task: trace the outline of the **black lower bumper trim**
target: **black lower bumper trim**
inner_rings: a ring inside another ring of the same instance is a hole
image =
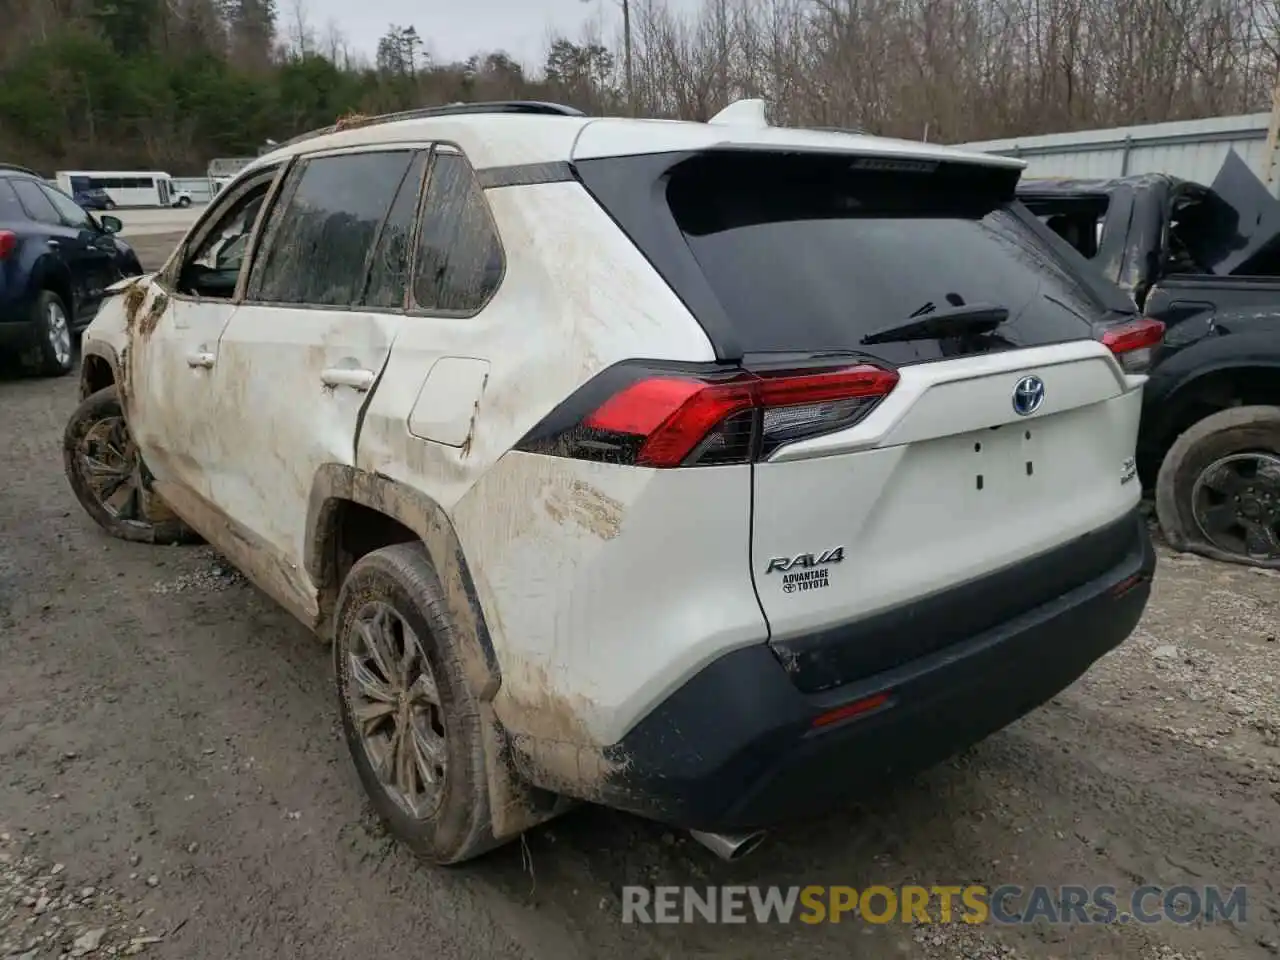
[[[773,642],[774,649],[791,674],[794,683],[804,692],[819,692],[886,671],[985,632],[1047,602],[1080,585],[1106,575],[1118,560],[1136,547],[1141,534],[1131,517],[1127,517],[1075,538],[1065,544],[974,580],[871,616],[797,638]]]
[[[610,752],[618,764],[606,784],[594,786],[588,799],[681,827],[713,831],[742,831],[818,814],[942,760],[1016,720],[1069,686],[1105,653],[1122,643],[1136,626],[1147,604],[1155,558],[1145,523],[1136,513],[1128,518],[1131,548],[1113,557],[1106,572],[984,632],[878,674],[822,693],[805,693],[796,687],[766,644],[740,649],[712,662],[656,708]],[[813,721],[824,713],[886,691],[889,703],[865,715],[816,729]]]

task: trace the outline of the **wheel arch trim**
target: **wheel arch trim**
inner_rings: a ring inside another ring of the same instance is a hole
[[[305,566],[310,579],[320,587],[321,624],[331,623],[339,588],[333,548],[338,510],[343,501],[354,502],[390,517],[417,534],[440,581],[450,616],[461,641],[464,671],[476,696],[483,701],[491,701],[501,685],[501,671],[479,599],[459,538],[445,510],[426,494],[384,475],[341,464],[326,464],[316,472],[308,504],[305,547]]]
[[[1174,432],[1182,410],[1199,389],[1213,378],[1260,370],[1280,371],[1280,358],[1245,353],[1219,356],[1205,362],[1190,364],[1174,373],[1165,383],[1156,383],[1156,390],[1147,389],[1144,399],[1144,416],[1149,418],[1142,428],[1146,436],[1143,448],[1158,449],[1162,460],[1179,436]]]
[[[113,384],[120,384],[120,361],[115,349],[106,343],[96,342],[82,342],[82,352],[79,387],[79,395],[81,402],[102,387],[94,378],[93,374],[99,363],[105,363],[110,371]]]

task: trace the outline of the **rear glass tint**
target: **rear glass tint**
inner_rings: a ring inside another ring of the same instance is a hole
[[[1022,196],[1021,200],[1042,222],[1087,259],[1092,259],[1097,256],[1101,247],[1105,222],[1110,204],[1109,198],[1105,196],[1093,196],[1073,198]]]
[[[745,352],[856,350],[901,363],[1089,337],[1089,324],[1103,317],[1107,307],[1080,281],[1078,271],[1027,222],[1031,214],[1011,202],[1011,177],[1002,170],[956,167],[941,171],[856,169],[856,158],[744,153],[707,154],[680,165],[666,190],[671,213]],[[986,303],[1008,309],[1008,320],[992,334],[863,346],[862,336],[934,310]]]

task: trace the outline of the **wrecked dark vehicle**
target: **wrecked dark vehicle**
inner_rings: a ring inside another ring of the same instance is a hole
[[[1136,465],[1145,490],[1153,495],[1161,527],[1172,546],[1214,558],[1276,569],[1280,567],[1280,204],[1237,154],[1231,152],[1211,187],[1156,173],[1108,180],[1023,180],[1018,197],[1054,231],[1132,296],[1145,315],[1166,323],[1166,339],[1155,352],[1145,393]]]

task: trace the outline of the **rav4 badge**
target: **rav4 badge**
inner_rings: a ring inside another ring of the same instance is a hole
[[[841,562],[844,558],[844,546],[840,546],[823,551],[819,554],[806,553],[788,557],[771,558],[765,574],[782,573],[782,588],[785,593],[802,592],[829,587],[829,566]]]

